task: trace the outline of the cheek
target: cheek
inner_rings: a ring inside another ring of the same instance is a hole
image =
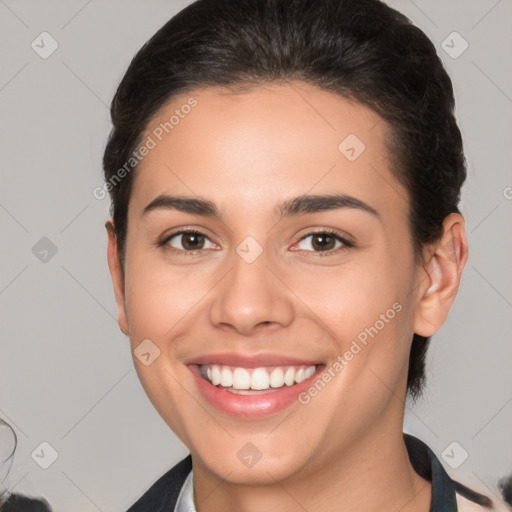
[[[140,256],[134,251],[130,262],[127,266],[126,281],[126,307],[130,333],[150,337],[160,338],[198,305],[201,299],[205,297],[211,286],[208,276],[201,273],[191,267],[172,267],[157,259]]]
[[[399,298],[402,284],[391,277],[390,266],[383,260],[377,262],[373,260],[366,262],[355,259],[338,267],[324,268],[319,267],[313,272],[290,272],[287,278],[287,282],[293,291],[310,310],[313,315],[317,315],[330,329],[331,334],[339,335],[344,339],[351,336],[355,336],[361,330],[379,320],[381,314],[385,314]]]
[[[337,269],[323,269],[311,274],[297,272],[289,274],[290,287],[307,307],[306,314],[330,335],[334,350],[342,357],[343,372],[338,364],[333,373],[345,375],[337,382],[341,386],[358,381],[366,389],[372,383],[379,386],[375,376],[370,375],[370,369],[391,385],[403,374],[408,358],[409,345],[412,337],[413,308],[410,302],[410,290],[414,273],[408,271],[407,261],[384,255],[379,258],[355,258]]]

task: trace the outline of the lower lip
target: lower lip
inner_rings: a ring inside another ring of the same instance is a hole
[[[201,376],[198,365],[189,365],[188,367],[195,376],[199,389],[205,399],[222,412],[232,416],[253,418],[271,415],[279,412],[285,409],[295,402],[298,402],[298,395],[307,390],[314,380],[315,381],[323,368],[322,366],[309,378],[299,383],[292,386],[286,386],[281,389],[269,391],[268,393],[253,395],[238,395],[212,385],[211,383]]]

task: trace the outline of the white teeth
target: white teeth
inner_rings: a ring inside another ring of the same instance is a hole
[[[247,390],[251,388],[251,377],[249,373],[246,369],[242,368],[236,368],[233,373],[233,388],[239,390]]]
[[[201,370],[202,375],[208,379],[215,386],[220,385],[225,388],[230,388],[233,390],[248,391],[240,394],[248,394],[253,390],[257,391],[268,390],[271,388],[281,388],[284,386],[292,386],[309,378],[316,372],[316,366],[312,365],[308,367],[301,366],[295,367],[276,367],[271,370],[264,368],[247,369],[240,367],[233,367],[217,365],[204,365]]]
[[[284,376],[284,382],[287,386],[291,386],[294,384],[295,378],[295,372],[294,368],[288,368]]]
[[[251,378],[251,389],[258,390],[263,390],[269,388],[269,376],[266,370],[261,368],[258,368],[253,371]]]
[[[315,373],[316,369],[314,366],[310,366],[312,367],[308,367],[305,371],[305,379],[307,379],[309,378]]]
[[[281,387],[284,385],[284,373],[282,369],[280,368],[275,368],[270,375],[270,385],[272,388],[276,388]]]
[[[233,374],[228,368],[224,367],[223,368],[221,372],[221,382],[220,382],[223,387],[231,387],[233,384]]]
[[[221,375],[220,370],[218,366],[213,366],[211,370],[212,375],[211,376],[211,380],[212,384],[216,386],[220,384],[221,382]]]

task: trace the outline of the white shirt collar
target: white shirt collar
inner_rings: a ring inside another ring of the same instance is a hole
[[[193,493],[193,471],[191,470],[184,483],[181,490],[177,500],[174,512],[197,512],[194,504]]]

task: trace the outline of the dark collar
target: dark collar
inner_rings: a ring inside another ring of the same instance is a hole
[[[408,452],[411,464],[416,472],[423,478],[432,483],[432,492],[430,512],[453,512],[457,510],[455,489],[454,483],[444,469],[439,460],[429,447],[422,441],[411,435],[404,433],[404,439]]]
[[[450,478],[439,460],[431,449],[421,440],[409,434],[404,433],[404,439],[408,452],[411,464],[416,472],[422,477],[432,483],[432,494],[430,512],[452,512],[457,511],[456,497],[456,493],[480,505],[491,507],[493,502],[487,497],[474,491],[462,484]]]
[[[484,505],[489,503],[488,498],[479,494],[451,479],[432,450],[423,442],[414,436],[404,433],[404,439],[412,466],[419,475],[432,483],[432,496],[430,512],[457,512],[456,492],[477,503]],[[191,456],[189,455],[172,468],[159,479],[129,508],[127,512],[173,512],[180,491],[186,478],[192,469],[192,463]]]
[[[180,491],[186,478],[192,469],[192,465],[191,454],[181,461],[156,481],[126,512],[173,512]]]

